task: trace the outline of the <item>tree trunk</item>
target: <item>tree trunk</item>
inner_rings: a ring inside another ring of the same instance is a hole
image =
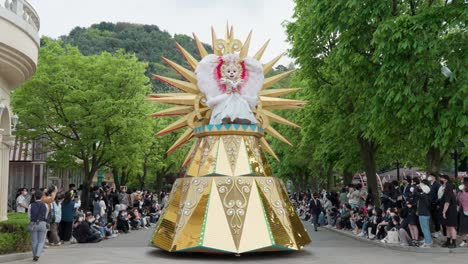
[[[348,168],[345,168],[343,171],[343,181],[344,185],[348,185],[352,183],[353,177],[353,173],[348,170]]]
[[[116,191],[120,190],[121,183],[120,182],[118,175],[118,169],[115,167],[113,167],[112,170],[113,177],[115,186],[116,186]]]
[[[440,149],[431,146],[426,154],[426,175],[433,173],[437,175],[441,174],[440,173],[440,169],[442,158]]]
[[[367,181],[367,186],[369,191],[371,190],[374,197],[374,206],[380,206],[380,197],[377,183],[376,168],[376,155],[378,147],[377,144],[370,140],[365,139],[362,135],[358,136],[358,140],[360,148],[361,157],[364,167],[366,173]]]
[[[327,164],[326,174],[327,180],[327,190],[329,191],[333,190],[336,185],[335,180],[333,173],[333,165],[334,164],[331,163]]]
[[[147,164],[148,157],[149,156],[145,155],[143,166],[143,174],[140,179],[140,188],[142,191],[145,187],[145,183],[147,175],[147,169],[148,171]]]

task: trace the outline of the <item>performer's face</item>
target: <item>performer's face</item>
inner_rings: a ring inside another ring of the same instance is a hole
[[[226,67],[224,69],[224,74],[226,77],[227,78],[233,80],[237,79],[239,76],[239,69],[233,64],[228,64],[230,65],[226,65]]]

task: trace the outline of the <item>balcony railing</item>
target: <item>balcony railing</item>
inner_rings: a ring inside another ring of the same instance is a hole
[[[0,0],[0,8],[5,9],[11,12],[15,15],[19,17],[27,23],[32,26],[32,27],[35,31],[39,31],[40,27],[40,22],[39,17],[36,12],[30,4],[25,0]]]

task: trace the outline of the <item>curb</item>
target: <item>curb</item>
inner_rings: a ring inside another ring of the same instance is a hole
[[[444,254],[442,253],[468,254],[468,248],[459,248],[451,249],[438,247],[430,248],[423,248],[406,246],[404,247],[397,244],[393,244],[383,243],[378,240],[371,240],[364,238],[356,236],[354,234],[344,231],[339,230],[332,228],[326,227],[322,227],[323,229],[343,235],[358,241],[362,242],[387,249],[407,252],[424,253],[429,253]]]
[[[14,261],[22,260],[27,259],[32,259],[32,251],[29,252],[17,253],[10,254],[0,255],[0,263],[6,263]]]

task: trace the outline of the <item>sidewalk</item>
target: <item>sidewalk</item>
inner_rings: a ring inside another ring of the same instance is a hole
[[[468,254],[468,249],[467,247],[451,249],[439,247],[425,248],[414,247],[408,246],[400,246],[399,244],[395,244],[383,243],[379,240],[370,240],[366,238],[358,236],[349,231],[345,231],[334,228],[324,226],[320,228],[343,235],[356,240],[362,242],[388,249],[408,252],[425,253],[462,253]]]

